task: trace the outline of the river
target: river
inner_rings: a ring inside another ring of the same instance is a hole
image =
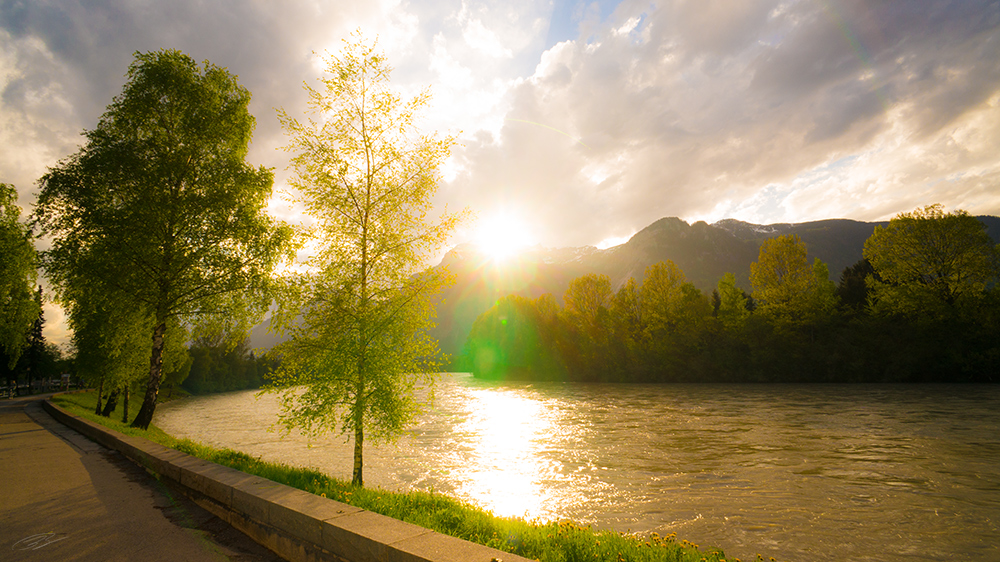
[[[437,385],[434,401],[404,438],[394,444],[365,447],[365,484],[394,490],[431,489],[460,497],[496,513],[540,520],[572,520],[618,531],[674,533],[699,545],[722,547],[729,556],[751,561],[757,553],[786,562],[827,561],[1000,560],[1000,386],[866,386],[635,385],[494,383],[459,374],[444,376]],[[309,467],[350,480],[353,447],[340,436],[318,438],[267,430],[277,419],[277,397],[248,391],[184,399],[159,406],[153,422],[172,435],[242,451],[273,461]]]

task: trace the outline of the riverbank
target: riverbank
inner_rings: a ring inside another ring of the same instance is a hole
[[[80,416],[126,434],[145,438],[197,457],[304,490],[308,492],[421,526],[445,534],[522,556],[542,560],[588,561],[595,560],[664,561],[669,560],[718,562],[727,559],[720,549],[702,548],[672,536],[664,537],[655,534],[643,537],[609,531],[598,531],[570,523],[532,523],[516,518],[497,517],[473,506],[443,495],[423,492],[397,493],[379,489],[356,488],[347,483],[318,472],[260,460],[240,452],[224,449],[215,449],[184,439],[176,439],[153,426],[146,432],[130,428],[118,421],[94,415],[95,399],[92,393],[57,396],[55,401],[62,407]]]

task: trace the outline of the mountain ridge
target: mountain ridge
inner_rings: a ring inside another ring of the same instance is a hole
[[[861,259],[864,243],[878,226],[887,225],[888,221],[868,222],[846,219],[828,219],[798,223],[755,224],[733,219],[724,219],[711,224],[701,221],[690,224],[677,217],[663,217],[638,232],[625,243],[605,249],[588,246],[553,249],[534,247],[498,266],[470,244],[462,244],[448,252],[437,267],[447,266],[457,282],[443,291],[439,299],[437,325],[430,333],[440,341],[442,351],[452,355],[459,353],[475,319],[492,306],[499,297],[514,293],[531,299],[549,293],[559,304],[570,282],[577,277],[591,273],[607,275],[616,291],[630,276],[641,283],[646,267],[661,261],[671,260],[684,272],[687,279],[703,292],[710,293],[725,273],[734,273],[738,286],[750,292],[749,265],[757,260],[760,246],[766,239],[782,235],[797,234],[807,247],[809,261],[818,258],[828,265],[832,281],[838,282],[843,271]],[[993,240],[1000,244],[1000,216],[978,216]]]
[[[764,240],[781,235],[796,234],[806,243],[809,261],[817,257],[828,265],[831,279],[838,282],[842,272],[862,258],[863,245],[876,226],[885,226],[888,222],[867,222],[848,219],[828,219],[798,223],[755,224],[733,219],[724,219],[711,224],[699,220],[690,224],[678,217],[664,217],[643,228],[623,244],[604,249],[588,246],[552,248],[532,247],[498,265],[469,243],[460,244],[449,250],[435,267],[447,267],[456,280],[437,297],[437,324],[431,331],[445,353],[454,356],[460,352],[473,322],[502,296],[515,293],[533,299],[548,292],[559,304],[572,279],[591,273],[607,275],[616,291],[631,276],[641,283],[646,267],[660,261],[671,260],[684,272],[687,279],[703,292],[710,294],[725,273],[734,273],[739,287],[750,292],[749,265],[757,260],[760,246]],[[280,339],[269,333],[266,321],[251,333],[251,346],[263,350],[271,347]],[[977,216],[995,242],[1000,244],[1000,216]]]

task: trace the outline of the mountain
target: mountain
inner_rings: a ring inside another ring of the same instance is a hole
[[[616,290],[631,276],[640,282],[648,265],[671,259],[695,286],[707,294],[711,292],[725,273],[734,273],[739,286],[749,292],[749,265],[757,260],[760,245],[765,239],[795,233],[807,244],[808,259],[819,258],[828,265],[832,281],[839,281],[842,271],[860,260],[864,243],[880,223],[838,219],[791,224],[760,225],[729,219],[710,224],[701,221],[690,224],[676,217],[662,218],[643,229],[624,244],[603,250],[591,246],[574,248],[532,248],[498,265],[468,244],[459,245],[448,252],[437,267],[447,267],[456,281],[439,296],[437,325],[432,332],[444,352],[454,356],[460,351],[475,319],[503,296],[514,293],[534,299],[548,292],[561,306],[563,295],[573,279],[589,273],[606,274]],[[280,340],[268,332],[266,322],[252,331],[251,344],[254,348],[269,348]],[[979,216],[991,237],[1000,244],[1000,216]]]
[[[646,266],[670,259],[684,272],[689,281],[705,293],[711,293],[724,273],[734,273],[739,286],[749,292],[750,264],[756,261],[761,243],[771,237],[793,234],[798,235],[808,247],[808,259],[818,258],[828,265],[832,281],[839,281],[842,271],[862,259],[863,246],[876,227],[887,223],[834,219],[792,224],[760,225],[729,219],[710,224],[701,221],[691,224],[675,217],[659,219],[636,234],[625,244],[602,250],[592,247],[550,249],[537,247],[501,264],[496,264],[469,245],[460,245],[447,253],[439,267],[447,267],[457,282],[442,293],[438,309],[437,327],[431,332],[438,340],[443,351],[454,356],[460,351],[473,322],[502,296],[515,293],[532,299],[549,292],[558,304],[573,278],[590,273],[607,274],[616,290],[631,276],[641,283]],[[1000,217],[980,216],[979,220],[985,224],[991,237],[1000,244]]]

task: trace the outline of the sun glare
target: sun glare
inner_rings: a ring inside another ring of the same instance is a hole
[[[502,261],[516,255],[525,248],[531,246],[534,242],[528,228],[520,218],[506,214],[498,214],[486,219],[481,220],[477,228],[476,243],[480,250],[496,261]]]

